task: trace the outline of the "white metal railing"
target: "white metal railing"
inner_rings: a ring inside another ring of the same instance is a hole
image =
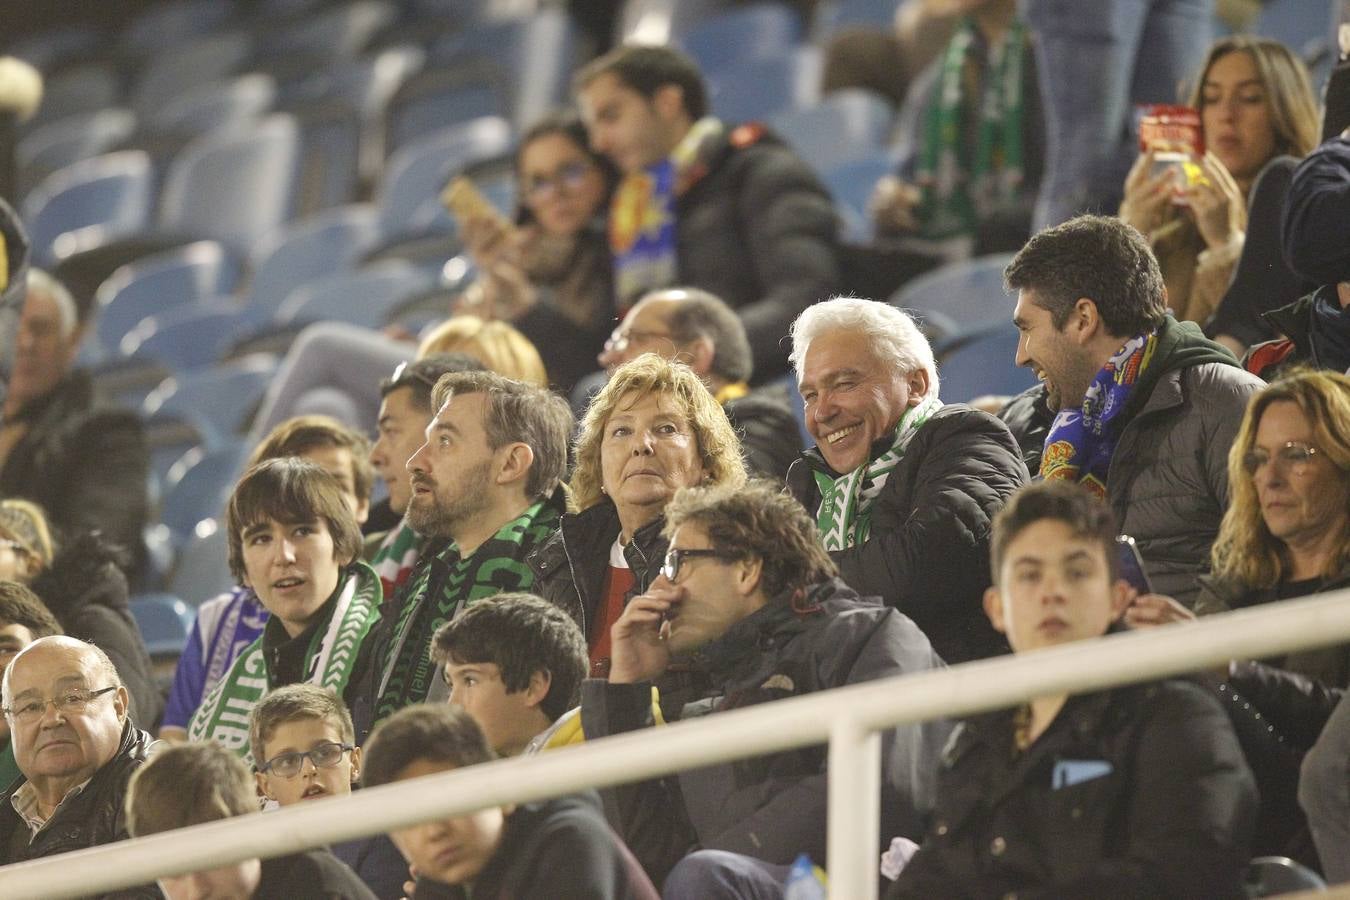
[[[1199,622],[1115,635],[1026,655],[1005,657],[842,688],[601,740],[524,759],[505,760],[270,813],[208,824],[36,861],[0,868],[0,897],[61,899],[152,881],[156,877],[206,869],[253,857],[272,857],[506,803],[523,802],[649,778],[706,765],[828,742],[830,778],[828,864],[831,899],[855,900],[873,893],[878,859],[875,810],[881,787],[877,731],[902,723],[959,717],[1010,706],[1044,694],[1086,692],[1211,667],[1231,658],[1256,658],[1350,641],[1350,588],[1205,619]]]

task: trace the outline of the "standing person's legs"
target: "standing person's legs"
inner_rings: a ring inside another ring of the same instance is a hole
[[[1306,814],[1326,879],[1329,884],[1350,882],[1350,693],[1336,707],[1313,748],[1306,755],[1302,765],[1298,790],[1299,803]]]
[[[1088,15],[1082,0],[1023,0],[1023,15],[1036,36],[1038,71],[1047,131],[1047,162],[1035,216],[1035,227],[1057,224],[1085,210],[1113,214],[1121,193],[1124,176],[1135,153],[1130,125],[1136,103],[1176,101],[1175,72],[1197,63],[1190,58],[1176,59],[1178,48],[1208,43],[1209,19],[1197,15],[1198,8],[1212,9],[1213,0],[1095,0]],[[1187,33],[1158,38],[1160,26],[1150,22],[1157,8],[1162,21]],[[1159,72],[1136,77],[1140,61]]]
[[[357,420],[345,423],[364,432],[372,430],[378,417],[380,380],[389,377],[399,363],[414,358],[416,345],[392,339],[376,331],[338,322],[325,322],[308,327],[297,337],[266,394],[250,433],[250,438],[255,445],[279,423],[306,408],[338,411],[339,405],[328,402],[311,405],[305,399],[313,392],[339,392],[351,400],[351,414]]]

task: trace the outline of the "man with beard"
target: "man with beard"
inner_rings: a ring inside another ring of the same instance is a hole
[[[416,532],[442,544],[440,549],[425,548],[430,560],[413,571],[399,603],[385,611],[384,640],[372,653],[363,687],[351,700],[360,744],[374,724],[405,705],[442,698],[445,686],[429,653],[433,633],[471,602],[503,592],[529,591],[534,578],[524,559],[555,529],[565,504],[560,482],[566,468],[567,446],[573,423],[566,401],[544,390],[488,372],[462,372],[443,375],[433,393],[435,416],[426,429],[426,441],[407,462],[410,489],[406,518]]]
[[[1142,234],[1114,218],[1082,216],[1033,236],[1004,272],[1007,288],[1019,292],[1013,320],[1019,331],[1017,364],[1034,369],[1044,385],[1017,398],[1002,414],[1024,448],[1040,443],[1041,453],[1029,452],[1029,467],[1044,478],[1076,480],[1109,502],[1123,531],[1135,538],[1157,591],[1192,606],[1197,589],[1195,574],[1209,569],[1209,553],[1228,499],[1227,458],[1249,396],[1262,387],[1262,381],[1243,371],[1228,350],[1204,338],[1198,325],[1176,321],[1167,311],[1165,291],[1158,264]]]

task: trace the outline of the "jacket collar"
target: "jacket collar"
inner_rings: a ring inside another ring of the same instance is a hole
[[[741,667],[745,660],[758,657],[765,649],[795,637],[807,629],[809,620],[826,612],[821,608],[825,601],[838,597],[858,598],[856,594],[839,579],[835,578],[803,589],[791,589],[771,598],[764,606],[732,625],[726,632],[694,652],[694,663],[719,682],[728,680],[730,675]]]

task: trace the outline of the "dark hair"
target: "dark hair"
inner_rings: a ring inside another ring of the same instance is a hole
[[[653,297],[679,297],[681,301],[673,306],[667,323],[673,335],[682,343],[705,337],[710,340],[714,348],[714,356],[711,366],[711,373],[732,382],[749,381],[753,372],[753,356],[744,325],[737,314],[720,298],[706,291],[695,288],[675,288],[654,292]]]
[[[588,653],[586,640],[572,618],[552,603],[529,593],[504,593],[476,601],[460,615],[437,630],[433,638],[431,656],[439,664],[491,663],[498,667],[507,693],[516,693],[528,688],[531,676],[538,671],[546,671],[551,678],[550,689],[539,707],[550,720],[555,720],[577,703],[580,685],[588,671]]]
[[[816,523],[801,505],[776,482],[765,479],[752,479],[743,486],[693,487],[680,489],[665,510],[665,533],[669,538],[682,524],[696,524],[704,529],[712,547],[729,552],[737,559],[759,558],[762,562],[762,577],[765,594],[772,598],[785,591],[804,588],[837,576],[838,568],[821,543]]]
[[[354,724],[346,704],[332,689],[305,682],[281,686],[267,694],[254,708],[250,716],[250,745],[253,756],[259,766],[266,762],[265,742],[273,736],[280,725],[296,720],[316,719],[330,722],[336,725],[343,741],[352,743],[355,738]]]
[[[660,88],[667,85],[674,85],[682,90],[684,109],[691,119],[699,120],[708,114],[707,92],[702,74],[694,60],[682,52],[667,46],[643,45],[628,45],[619,47],[592,61],[578,71],[573,80],[573,90],[576,94],[603,75],[612,74],[625,85],[650,101]]]
[[[245,529],[270,519],[289,525],[322,519],[326,524],[334,545],[334,554],[340,565],[348,565],[361,554],[362,536],[351,509],[336,478],[312,461],[294,457],[283,457],[264,461],[250,468],[237,483],[227,505],[227,521],[230,570],[240,584],[246,580],[242,536]]]
[[[513,161],[513,167],[518,185],[522,183],[520,167],[525,149],[536,140],[550,136],[558,136],[570,141],[585,153],[591,163],[601,172],[605,185],[605,194],[600,207],[602,211],[608,209],[611,196],[620,179],[620,172],[609,158],[592,150],[584,123],[573,109],[552,111],[526,129],[518,142]],[[523,186],[517,200],[516,220],[518,224],[530,224],[534,218],[528,207],[523,201]]]
[[[543,388],[510,379],[491,371],[448,373],[438,381],[432,397],[434,409],[438,410],[455,395],[483,394],[485,398],[483,424],[489,448],[494,450],[510,443],[524,443],[533,450],[534,459],[524,485],[527,498],[536,499],[548,496],[556,487],[566,472],[568,443],[574,422],[570,407],[561,397]]]
[[[1166,293],[1159,266],[1143,234],[1115,218],[1085,214],[1034,235],[1004,270],[1005,285],[1010,292],[1024,289],[1036,292],[1036,304],[1050,312],[1055,329],[1062,329],[1078,299],[1085,298],[1093,301],[1109,334],[1124,337],[1157,328],[1166,315]]]
[[[126,794],[125,807],[128,831],[135,837],[154,834],[260,811],[254,780],[247,767],[237,755],[213,741],[176,744],[156,752],[132,774]]]
[[[416,704],[397,711],[375,728],[364,748],[363,759],[362,787],[373,787],[394,782],[399,774],[410,765],[422,760],[448,764],[457,768],[483,763],[496,758],[481,729],[472,717],[461,708],[444,703],[434,704]]]
[[[420,359],[402,364],[395,370],[396,376],[381,381],[380,390],[382,399],[400,388],[408,388],[411,392],[411,402],[414,407],[429,409],[428,419],[435,411],[432,407],[432,396],[435,386],[442,376],[453,372],[486,371],[486,366],[479,360],[465,353],[430,354]]]
[[[1021,532],[1038,522],[1049,519],[1065,523],[1079,539],[1100,543],[1107,561],[1110,577],[1113,583],[1119,574],[1119,561],[1116,548],[1117,525],[1110,507],[1086,488],[1074,482],[1057,479],[1028,484],[1015,492],[994,519],[990,550],[992,581],[997,586],[1000,581],[1000,569],[1008,546]]]
[[[39,597],[24,585],[13,581],[0,581],[0,627],[19,624],[32,633],[34,640],[50,636],[63,634],[63,630],[54,616]]]
[[[369,458],[371,449],[370,441],[366,436],[325,415],[304,415],[288,419],[278,424],[253,451],[249,458],[250,466],[269,459],[284,457],[300,457],[315,449],[329,447],[347,450],[351,456],[353,484],[357,500],[363,502],[370,500],[374,477],[373,468]]]

